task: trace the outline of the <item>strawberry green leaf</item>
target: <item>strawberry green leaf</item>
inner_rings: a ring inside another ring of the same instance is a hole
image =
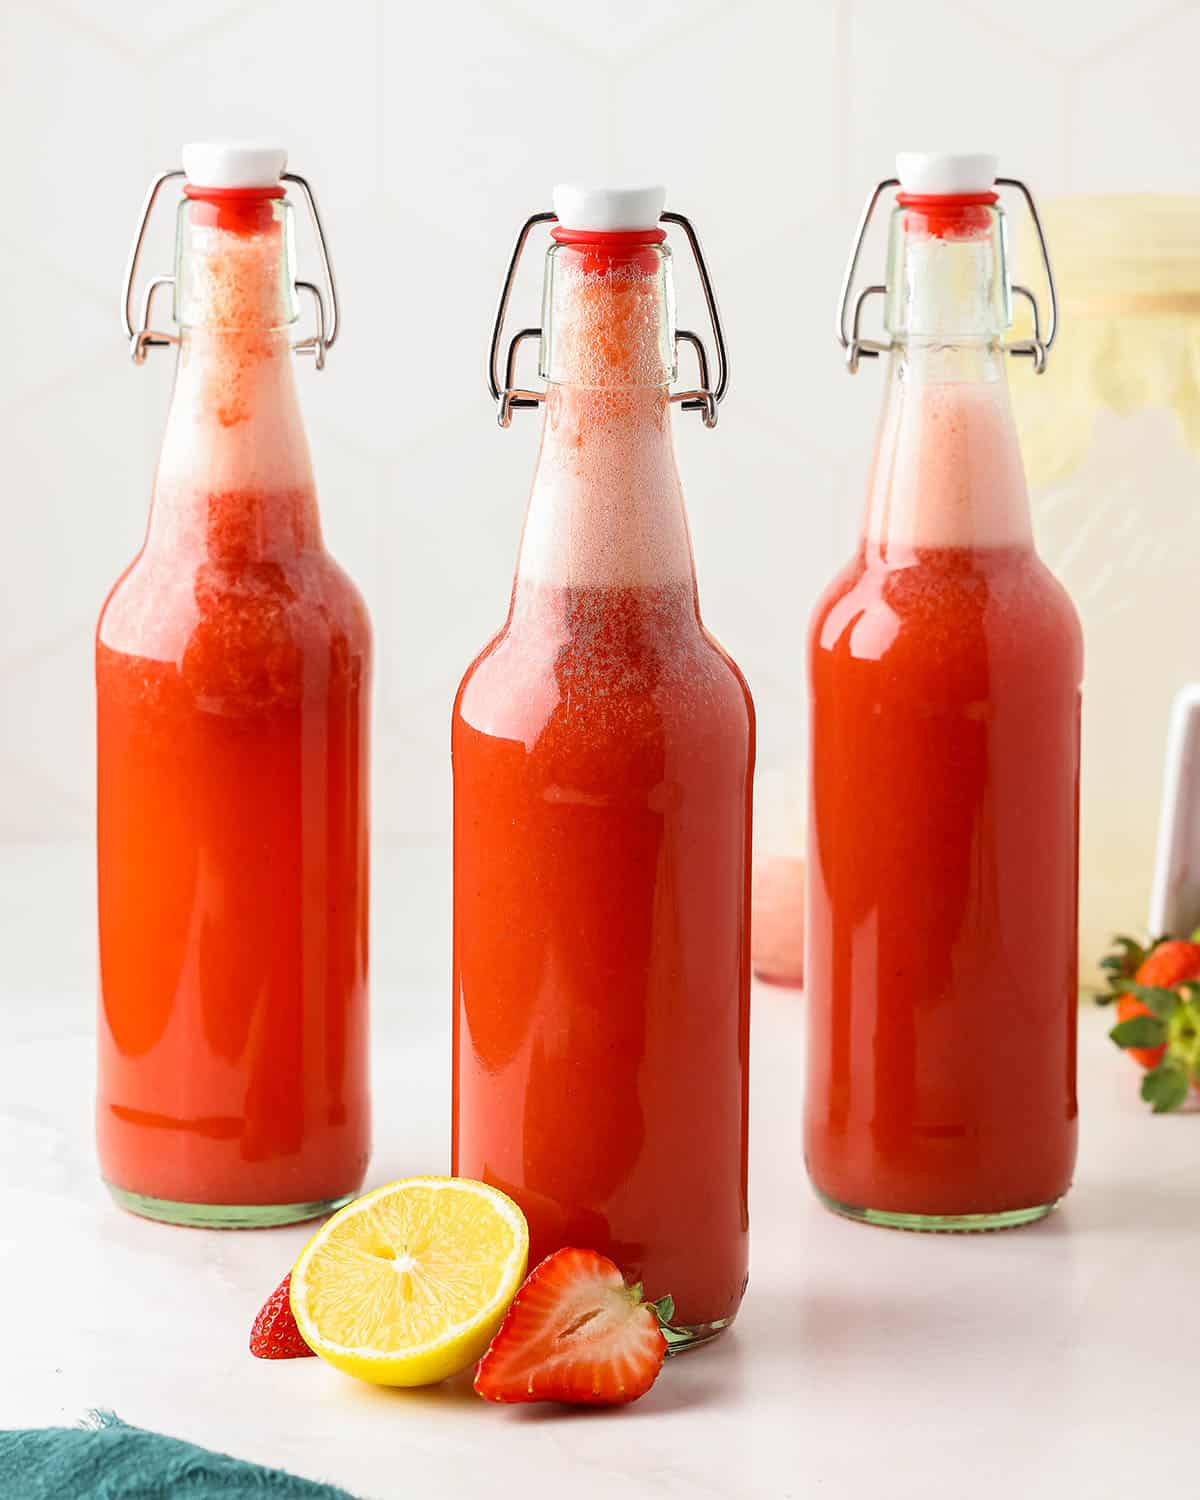
[[[1101,963],[1102,968],[1127,976],[1132,976],[1144,961],[1151,949],[1144,946],[1128,936],[1118,936],[1113,939],[1114,950],[1105,956]]]
[[[1123,983],[1121,992],[1133,996],[1149,1008],[1157,1016],[1167,1021],[1179,1006],[1180,1000],[1179,994],[1175,990],[1161,987],[1141,985],[1130,981]]]
[[[669,1325],[674,1316],[675,1310],[673,1297],[668,1294],[651,1304],[654,1308],[658,1317],[660,1324]]]
[[[1118,936],[1113,939],[1114,948],[1099,961],[1099,968],[1103,971],[1109,988],[1098,993],[1094,997],[1096,1004],[1102,1006],[1111,1004],[1126,989],[1125,982],[1137,973],[1155,945],[1144,946],[1128,936]]]
[[[670,1295],[666,1295],[649,1305],[653,1307],[658,1317],[660,1330],[667,1346],[667,1355],[678,1352],[692,1343],[694,1337],[689,1333],[671,1326],[671,1321],[675,1315],[674,1298]]]
[[[1153,1048],[1164,1044],[1167,1037],[1167,1027],[1165,1021],[1156,1016],[1139,1015],[1119,1023],[1110,1030],[1109,1036],[1116,1045],[1123,1048]]]
[[[1168,1058],[1157,1067],[1147,1073],[1142,1082],[1141,1095],[1144,1100],[1152,1105],[1154,1113],[1166,1113],[1178,1108],[1188,1096],[1189,1084],[1187,1071],[1181,1064]]]

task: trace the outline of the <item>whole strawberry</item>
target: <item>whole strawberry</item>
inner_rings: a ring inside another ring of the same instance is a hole
[[[616,1264],[594,1250],[565,1247],[538,1264],[519,1289],[498,1332],[476,1368],[474,1388],[483,1398],[502,1403],[544,1401],[592,1405],[625,1404],[643,1395],[659,1376],[669,1343],[682,1337],[668,1326],[674,1309],[670,1296],[653,1303],[643,1302],[640,1286],[628,1286]]]
[[[265,1359],[286,1359],[312,1356],[313,1352],[301,1337],[290,1305],[290,1285],[291,1273],[289,1272],[257,1314],[250,1334],[249,1345],[250,1351],[255,1357]]]
[[[1112,1039],[1148,1071],[1140,1092],[1156,1113],[1171,1111],[1183,1103],[1192,1087],[1200,1088],[1200,942],[1168,939],[1157,939],[1146,948],[1126,936],[1116,940],[1116,949],[1101,964],[1109,976],[1109,992],[1099,997],[1100,1004],[1117,1002],[1118,1024],[1109,1032]]]

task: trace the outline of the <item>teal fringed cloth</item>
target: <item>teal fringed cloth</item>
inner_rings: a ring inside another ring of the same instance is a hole
[[[353,1500],[344,1490],[245,1462],[170,1437],[128,1426],[111,1413],[97,1412],[81,1427],[0,1431],[0,1500],[170,1500],[177,1496],[184,1500],[269,1500]]]

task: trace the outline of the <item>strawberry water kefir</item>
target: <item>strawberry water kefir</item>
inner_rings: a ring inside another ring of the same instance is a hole
[[[577,235],[552,251],[547,415],[507,624],[463,679],[454,713],[455,999],[454,1171],[486,1180],[516,1197],[530,1219],[531,1263],[567,1243],[603,1251],[654,1295],[674,1294],[677,1321],[704,1336],[736,1313],[747,1273],[748,892],[753,715],[744,679],[700,622],[692,556],[669,424],[670,327],[661,231],[636,236]]]
[[[833,1207],[856,1216],[917,1228],[989,1227],[1026,1221],[1047,1211],[1070,1185],[1076,1147],[1075,1057],[1077,828],[1081,640],[1075,609],[1033,549],[1026,491],[988,288],[990,257],[999,252],[994,209],[986,202],[965,206],[961,216],[909,205],[894,228],[912,291],[892,304],[892,369],[858,556],[823,595],[810,628],[812,739],[807,989],[809,1028],[806,1157],[813,1183]]]
[[[197,186],[181,210],[182,264],[179,365],[144,548],[104,605],[98,632],[100,990],[98,1136],[103,1176],[126,1207],[184,1223],[278,1223],[316,1213],[360,1186],[367,1158],[367,753],[370,628],[358,591],[325,551],[292,371],[284,206],[268,191],[207,194]]]

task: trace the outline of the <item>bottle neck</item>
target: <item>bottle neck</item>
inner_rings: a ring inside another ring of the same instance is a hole
[[[672,434],[668,388],[673,375],[674,329],[668,251],[652,243],[612,251],[579,244],[559,244],[551,251],[543,320],[542,372],[549,381],[541,443],[523,535],[514,588],[514,617],[528,597],[546,590],[636,589],[675,592],[695,606],[694,564]]]
[[[232,565],[320,547],[321,537],[308,445],[298,401],[291,350],[290,216],[282,199],[236,205],[236,211],[201,200],[185,200],[180,213],[177,314],[181,330],[177,371],[156,478],[147,547],[188,552]]]
[[[926,549],[1031,549],[1032,535],[1027,488],[1008,392],[1002,337],[1008,323],[1009,299],[1003,216],[995,205],[982,203],[915,207],[902,203],[893,216],[886,320],[892,339],[887,390],[869,486],[863,540],[868,555],[901,565]]]

